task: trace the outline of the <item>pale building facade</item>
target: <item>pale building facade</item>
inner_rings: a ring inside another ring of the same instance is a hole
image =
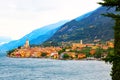
[[[29,41],[28,39],[27,39],[24,45],[24,48],[30,48]]]

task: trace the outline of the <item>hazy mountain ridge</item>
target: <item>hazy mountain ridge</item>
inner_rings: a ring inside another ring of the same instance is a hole
[[[31,40],[31,43],[30,44],[38,45],[47,40],[52,36],[53,36],[56,31],[59,30],[60,27],[59,27],[57,28],[56,28],[50,31],[46,32],[46,34],[38,36],[36,39]]]
[[[91,42],[96,39],[101,39],[102,41],[106,41],[112,39],[113,39],[114,35],[113,30],[114,22],[115,21],[110,18],[102,16],[101,14],[109,12],[113,12],[115,10],[113,9],[112,9],[108,11],[107,12],[107,8],[105,7],[101,7],[97,9],[91,13],[90,11],[90,15],[79,20],[76,19],[78,18],[76,18],[69,22],[65,24],[46,42],[53,41],[53,42],[70,41],[81,40],[81,39],[85,42]]]
[[[40,44],[50,38],[61,26],[67,22],[69,21],[67,20],[64,21],[62,21],[52,24],[48,25],[38,29],[34,30],[30,33],[21,38],[22,39],[12,41],[8,43],[4,44],[1,46],[0,45],[0,49],[1,51],[6,50],[4,51],[9,50],[16,48],[20,46],[24,46],[23,45],[25,42],[27,38],[30,42],[30,44],[38,44],[36,45]]]
[[[0,45],[1,45],[8,42],[12,40],[10,37],[2,36],[0,36]]]
[[[114,24],[114,20],[113,20],[110,18],[102,16],[101,14],[109,12],[113,12],[115,10],[113,9],[109,10],[111,11],[105,11],[108,9],[104,7],[101,7],[99,8],[94,11],[90,12],[86,14],[76,18],[68,22],[69,21],[63,21],[53,24],[37,29],[26,35],[22,38],[18,40],[12,41],[8,43],[1,46],[0,47],[1,50],[8,50],[16,48],[19,46],[21,46],[25,43],[26,39],[29,39],[31,45],[32,44],[39,45],[44,42],[46,41],[47,42],[53,41],[54,42],[71,41],[78,41],[82,39],[85,42],[90,42],[94,40],[95,39],[100,39],[104,41],[108,40],[113,38],[114,34],[113,33],[113,28],[112,28]]]

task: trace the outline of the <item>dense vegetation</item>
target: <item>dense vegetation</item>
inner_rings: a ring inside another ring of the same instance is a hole
[[[116,12],[118,12],[116,14],[111,12],[103,15],[113,18],[115,20],[114,31],[114,38],[115,40],[114,47],[115,45],[114,50],[114,54],[110,55],[108,59],[108,61],[109,61],[113,64],[111,76],[112,76],[112,80],[120,80],[120,0],[103,0],[103,2],[98,3],[101,4],[103,6],[109,7],[108,8],[109,10],[114,7]]]

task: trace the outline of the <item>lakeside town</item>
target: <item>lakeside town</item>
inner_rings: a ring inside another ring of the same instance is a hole
[[[30,47],[30,45],[29,40],[26,40],[25,44],[23,46],[13,50],[9,51],[8,52],[7,56],[9,57],[16,58],[48,58],[53,59],[68,60],[79,60],[83,59],[88,60],[101,60],[107,57],[108,55],[113,53],[114,43],[114,41],[107,41],[103,44],[98,42],[100,41],[96,40],[94,41],[97,43],[93,43],[89,44],[91,43],[87,44],[89,43],[84,44],[82,40],[79,41],[79,43],[72,43],[68,46],[64,46],[69,43],[62,43],[63,46],[61,47],[62,46],[58,47],[60,46],[54,47],[55,46],[46,47],[42,47],[38,46]]]

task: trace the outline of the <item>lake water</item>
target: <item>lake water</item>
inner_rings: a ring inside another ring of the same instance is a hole
[[[0,57],[0,80],[111,80],[110,73],[111,69],[111,65],[106,63],[102,61],[83,61],[67,60],[68,61],[60,60],[42,59],[25,58],[21,59],[22,58],[16,58]]]

